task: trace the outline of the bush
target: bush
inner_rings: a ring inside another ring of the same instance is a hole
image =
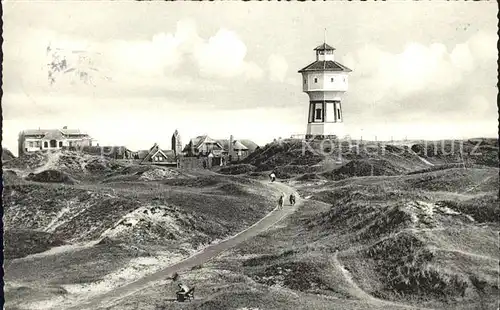
[[[49,169],[41,172],[37,174],[30,173],[26,178],[28,180],[38,182],[57,183],[72,184],[79,183],[71,177],[65,173],[57,170],[53,170]]]
[[[231,165],[223,167],[219,170],[219,173],[229,175],[236,175],[241,174],[248,173],[252,172],[256,170],[256,167],[250,164],[237,164],[235,165]]]

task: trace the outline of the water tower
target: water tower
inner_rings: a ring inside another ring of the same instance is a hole
[[[352,70],[339,63],[334,60],[334,48],[324,42],[324,43],[315,48],[316,61],[297,72],[302,73],[303,81],[303,91],[308,94],[309,100],[308,119],[306,137],[322,136],[327,137],[335,136],[341,138],[345,135],[344,130],[342,107],[342,97],[348,88],[348,74]]]

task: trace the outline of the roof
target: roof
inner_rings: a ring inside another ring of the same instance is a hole
[[[245,145],[249,150],[251,152],[252,152],[259,147],[258,146],[255,142],[251,141],[253,140],[245,139],[241,139],[237,141],[239,141]]]
[[[161,154],[161,155],[168,160],[173,161],[175,161],[175,156],[173,150],[161,150],[161,149],[158,144],[154,144],[153,147],[151,147],[148,153],[141,162],[150,161],[152,157],[158,155],[156,154]]]
[[[204,136],[199,136],[190,140],[190,142],[186,146],[184,149],[184,151],[186,151],[192,148],[199,148],[201,145],[206,144],[218,144],[222,149],[223,147],[220,142],[211,138],[206,135],[202,135]]]
[[[236,150],[248,150],[249,148],[238,140],[233,140],[233,149]],[[219,139],[221,140],[217,140],[223,147],[224,150],[227,151],[229,150],[229,140],[227,139]]]
[[[88,136],[88,134],[80,131],[79,129],[27,129],[29,130],[25,130],[22,132],[24,135],[35,136],[45,136],[49,134],[53,136],[54,135],[60,135],[58,134],[65,135],[84,135]]]
[[[325,43],[324,43],[320,45],[315,48],[314,50],[335,50],[335,48],[334,48],[329,45]]]
[[[233,142],[235,151],[236,150],[247,150],[251,152],[253,152],[258,146],[256,143],[251,140],[247,139],[235,139]],[[223,146],[224,150],[228,151],[229,147],[229,140],[227,139],[218,139],[217,141]]]
[[[82,132],[78,129],[70,129],[64,128],[59,130],[66,135],[86,135],[86,133]]]
[[[64,135],[58,130],[50,130],[52,131],[48,131],[43,138],[43,139],[52,140],[60,139],[64,139]]]
[[[310,71],[330,71],[347,72],[351,72],[352,70],[337,62],[332,60],[328,60],[320,61],[319,60],[310,64],[302,69],[298,71],[300,73]]]
[[[139,159],[143,159],[148,155],[150,151],[148,150],[140,150],[136,152],[139,158]]]
[[[248,148],[239,141],[238,140],[234,140],[236,141],[233,141],[233,149],[236,150],[248,150]]]

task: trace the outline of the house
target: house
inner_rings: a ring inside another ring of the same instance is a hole
[[[66,126],[61,129],[31,129],[20,132],[18,138],[18,145],[19,155],[44,150],[59,150],[65,147],[73,147],[92,146],[93,140],[88,134],[77,129],[68,129]]]
[[[147,150],[140,150],[132,153],[132,157],[133,159],[142,160],[149,154],[150,150],[149,149]]]
[[[140,164],[146,165],[149,164],[155,165],[178,166],[177,160],[173,150],[162,150],[159,145],[155,143],[150,149],[147,155],[141,160]]]
[[[183,152],[186,157],[197,157],[199,158],[206,157],[208,162],[207,167],[218,166],[224,165],[229,162],[235,162],[244,159],[259,146],[252,141],[247,139],[237,140],[230,136],[230,139],[220,139],[216,140],[204,135],[191,139],[184,149]]]
[[[235,140],[231,134],[229,141],[228,139],[220,139],[216,140],[223,146],[224,151],[224,155],[227,155],[227,162],[235,162],[243,159],[255,150],[259,146],[251,140],[245,139],[239,139]]]
[[[224,148],[218,141],[213,139],[206,135],[202,135],[192,139],[190,141],[185,147],[183,151],[185,157],[204,157],[208,158],[208,162],[202,166],[206,167],[219,166],[224,164]]]
[[[213,139],[206,135],[203,136],[199,136],[190,140],[183,150],[184,155],[190,157],[200,157],[198,156],[204,157],[210,154],[213,156],[223,156],[223,147],[218,141]]]

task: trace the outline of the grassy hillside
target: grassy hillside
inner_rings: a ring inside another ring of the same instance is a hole
[[[359,177],[312,185],[308,183],[294,183],[308,199],[305,205],[283,225],[247,242],[213,264],[204,266],[208,272],[224,272],[248,283],[257,296],[267,297],[266,287],[273,291],[276,297],[291,294],[297,296],[276,308],[294,307],[315,309],[304,303],[295,304],[295,300],[316,294],[317,308],[360,309],[368,304],[372,307],[401,308],[405,305],[443,309],[493,309],[498,293],[498,269],[499,257],[497,242],[500,210],[498,196],[498,169],[494,168],[462,170],[452,169],[439,171],[436,176],[430,173],[397,176]],[[209,288],[223,287],[223,283],[214,276],[209,281]],[[239,307],[261,305],[246,299],[238,299]],[[219,296],[213,298],[223,305],[235,304]],[[202,309],[209,301],[200,301]],[[336,300],[346,301],[341,305],[336,304]]]
[[[499,145],[497,139],[481,139],[462,140],[424,141],[419,141],[413,144],[411,148],[417,154],[427,159],[429,162],[438,164],[449,163],[464,162],[468,164],[474,164],[494,167],[498,167],[499,154],[498,151]]]
[[[181,170],[150,166],[139,166],[122,162],[71,153],[33,155],[24,162],[16,160],[10,164],[3,194],[5,241],[5,280],[12,284],[5,289],[9,305],[29,308],[52,299],[72,300],[83,294],[96,294],[113,288],[189,255],[214,241],[225,238],[238,232],[257,221],[275,206],[276,195],[260,182],[236,176],[222,176],[206,171],[185,173]],[[27,297],[18,287],[22,287],[31,292]],[[47,286],[58,288],[57,292],[44,290]]]
[[[242,162],[256,167],[255,171],[267,171],[274,170],[279,178],[286,179],[299,176],[310,179],[330,179],[337,180],[357,176],[384,175],[396,175],[446,165],[456,165],[462,167],[483,166],[498,167],[498,140],[488,139],[480,139],[461,141],[417,141],[400,143],[363,141],[322,141],[318,140],[306,141],[295,139],[287,139],[271,143],[253,153]]]
[[[351,154],[340,164],[336,164],[336,153],[325,156],[314,155],[302,162],[297,152],[301,147],[297,140],[286,140],[281,145],[277,143],[266,146],[247,159],[245,164],[226,169],[228,174],[236,171],[244,174],[246,167],[256,167],[247,170],[246,175],[263,178],[271,168],[295,186],[306,200],[297,212],[273,229],[247,241],[212,262],[181,274],[182,281],[196,286],[199,300],[192,303],[179,305],[164,299],[164,290],[154,289],[115,304],[114,309],[132,309],[138,305],[145,309],[286,309],[294,307],[300,309],[406,309],[410,306],[437,309],[496,309],[499,291],[498,282],[499,273],[498,230],[500,211],[498,194],[499,182],[499,170],[493,164],[498,147],[486,148],[490,160],[480,159],[461,161],[439,152],[434,158],[420,156],[412,148],[418,141],[404,145],[382,145],[385,151]],[[169,290],[173,298],[174,288]]]
[[[189,303],[174,303],[176,284],[167,279],[152,284],[149,288],[109,305],[109,309],[310,309],[405,309],[409,306],[438,309],[495,309],[498,295],[499,260],[498,243],[500,208],[499,196],[498,141],[485,139],[460,142],[462,153],[444,152],[424,141],[398,143],[330,144],[312,141],[305,148],[302,141],[291,139],[269,144],[258,149],[241,164],[223,167],[216,173],[208,171],[185,171],[167,168],[139,166],[131,163],[64,154],[35,158],[25,163],[12,160],[5,193],[6,263],[7,295],[13,307],[32,308],[44,302],[57,308],[84,296],[89,298],[182,258],[211,242],[233,234],[258,220],[272,208],[277,197],[261,182],[272,169],[281,180],[295,187],[305,200],[298,211],[269,230],[247,241],[209,262],[182,273],[179,281],[196,286],[197,300]],[[49,182],[45,179],[34,182],[28,173],[52,175],[52,169],[79,182],[70,184]],[[33,246],[16,247],[19,241]],[[445,147],[457,144],[445,141]]]

